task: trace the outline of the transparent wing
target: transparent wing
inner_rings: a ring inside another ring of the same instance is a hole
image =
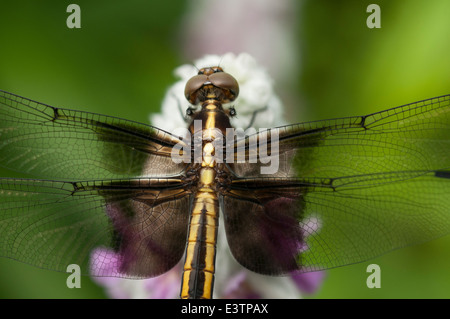
[[[226,164],[237,175],[223,195],[222,202],[225,217],[228,241],[235,258],[248,269],[267,274],[279,274],[294,270],[307,271],[324,269],[363,261],[397,248],[425,241],[450,233],[450,96],[447,95],[402,106],[366,116],[337,119],[291,125],[249,136],[236,142],[234,162]],[[274,165],[274,172],[264,176],[262,169]],[[251,161],[256,153],[258,157],[257,164]],[[239,151],[244,160],[237,162]]]
[[[235,154],[243,154],[244,161],[237,163],[237,156],[229,166],[238,176],[260,176],[262,168],[273,165],[273,172],[266,176],[313,178],[317,177],[330,178],[387,172],[419,170],[427,171],[450,168],[450,94],[439,97],[417,102],[365,116],[336,119],[290,125],[259,133],[238,141],[235,146]],[[251,154],[258,154],[258,163],[250,162]]]
[[[85,112],[56,108],[9,93],[0,90],[0,166],[34,176],[48,178],[78,180],[112,178],[122,178],[134,176],[162,176],[179,174],[187,164],[175,164],[170,158],[173,145],[183,142],[171,134],[150,126],[118,118]]]
[[[19,260],[43,268],[65,272],[68,265],[75,264],[80,265],[82,273],[100,276],[150,277],[165,273],[180,260],[184,251],[189,213],[190,194],[185,191],[186,185],[176,179],[146,179],[76,182],[68,182],[20,179],[0,179],[0,256]]]
[[[235,180],[222,198],[221,202],[224,215],[227,238],[231,251],[238,262],[250,270],[263,274],[278,275],[294,271],[304,272],[321,270],[365,261],[395,249],[424,242],[450,233],[450,171],[413,171],[411,172],[395,172],[327,179],[307,179],[267,178]]]

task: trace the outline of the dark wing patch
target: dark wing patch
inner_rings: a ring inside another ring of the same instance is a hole
[[[325,179],[264,178],[235,180],[223,194],[222,205],[228,242],[232,253],[238,262],[249,269],[264,274],[282,274],[295,270],[299,272],[317,271],[365,261],[396,249],[431,240],[450,233],[450,179],[433,171],[413,171],[409,172],[394,172]]]
[[[421,170],[425,171],[450,169],[450,94],[439,97],[421,101],[365,116],[326,120],[290,125],[257,133],[238,140],[234,146],[235,154],[242,153],[244,160],[238,164],[236,156],[228,164],[231,170],[239,177],[261,177],[262,168],[273,164],[276,169],[274,173],[266,176],[278,177],[329,178],[407,170]],[[257,164],[250,162],[251,154],[258,154]],[[275,136],[279,137],[273,141],[268,136]]]
[[[110,178],[124,178],[132,176],[163,176],[179,174],[187,166],[183,163],[177,165],[170,159],[172,147],[177,144],[184,145],[182,139],[154,127],[118,118],[91,113],[57,108],[2,91],[0,93],[0,165],[6,168],[39,177],[76,180]]]
[[[190,194],[184,190],[186,185],[175,179],[151,179],[110,181],[68,182],[18,179],[0,179],[0,255],[6,257],[25,262],[43,268],[65,272],[69,264],[79,265],[83,274],[91,273],[99,276],[144,277],[156,276],[169,270],[180,260],[184,251],[189,214]],[[107,249],[117,252],[117,259],[108,259]],[[97,251],[94,260],[89,260],[93,251]],[[99,249],[105,249],[104,253],[98,253]]]

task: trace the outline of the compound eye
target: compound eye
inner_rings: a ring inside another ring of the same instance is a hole
[[[229,100],[233,100],[238,96],[239,92],[239,85],[237,81],[234,77],[227,73],[223,72],[217,72],[217,73],[210,74],[209,79],[213,85],[220,88],[229,90],[233,95],[233,98]]]
[[[208,81],[208,77],[204,74],[200,74],[193,77],[186,83],[185,90],[185,96],[188,101],[192,104],[195,104],[196,96],[196,92]]]

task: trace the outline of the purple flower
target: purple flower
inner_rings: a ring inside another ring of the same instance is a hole
[[[294,272],[287,276],[279,277],[263,276],[247,270],[237,263],[228,249],[224,231],[223,223],[220,225],[216,266],[220,267],[216,275],[214,294],[214,298],[233,299],[284,298],[300,298],[303,293],[313,294],[320,286],[325,276],[325,272],[314,272],[298,274]],[[123,260],[119,254],[108,249],[98,248],[91,253],[91,267],[95,282],[104,287],[108,295],[115,299],[135,298],[170,299],[179,298],[181,282],[182,266],[181,262],[165,274],[150,279],[128,279],[120,278],[121,260]],[[317,219],[312,218],[304,224],[303,238],[318,230],[320,225]],[[309,248],[305,244],[299,247],[299,251],[304,251]]]
[[[272,277],[256,274],[245,269],[241,266],[230,256],[228,251],[222,258],[229,259],[224,263],[216,263],[221,266],[216,276],[216,284],[214,294],[215,298],[231,299],[288,298],[300,298],[302,293],[312,294],[319,288],[325,276],[325,272],[316,272],[297,274],[293,273],[285,277]],[[111,298],[120,299],[172,299],[179,298],[182,269],[181,263],[166,273],[155,278],[143,279],[126,279],[118,277],[103,277],[105,276],[117,274],[119,270],[117,261],[121,258],[117,254],[107,249],[99,248],[92,253],[91,260],[93,280],[105,288],[106,292]],[[219,254],[224,255],[223,250]]]
[[[171,299],[178,298],[181,284],[181,268],[179,264],[166,273],[157,277],[146,279],[126,279],[119,277],[110,277],[120,275],[120,255],[108,249],[98,248],[91,253],[91,265],[93,280],[98,284],[104,287],[109,296],[116,299]]]

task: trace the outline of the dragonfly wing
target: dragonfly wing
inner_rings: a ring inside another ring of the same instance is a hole
[[[33,176],[60,179],[79,180],[101,178],[120,178],[134,176],[155,176],[180,174],[187,164],[177,164],[172,161],[171,156],[172,147],[177,144],[184,145],[182,139],[171,134],[150,126],[118,118],[91,113],[57,108],[27,99],[4,91],[0,91],[0,166],[22,172]]]
[[[450,95],[439,97],[405,105],[365,116],[327,120],[290,125],[248,136],[235,142],[235,156],[229,166],[236,175],[243,177],[259,177],[265,168],[272,166],[268,171],[269,176],[283,177],[294,176],[302,178],[316,177],[331,178],[356,175],[381,173],[390,171],[433,170],[450,168]],[[241,154],[243,161],[238,162],[237,154]]]
[[[100,276],[143,277],[153,277],[166,272],[178,263],[184,252],[187,230],[190,195],[181,181],[174,179],[145,179],[79,182],[67,182],[23,179],[0,179],[0,255],[28,263],[39,267],[53,270],[64,271],[69,264],[78,264],[84,274],[88,273]],[[95,249],[95,258],[90,259]]]
[[[238,262],[250,270],[263,274],[278,275],[294,271],[304,272],[321,270],[365,261],[398,248],[431,240],[450,233],[450,171],[413,171],[409,172],[396,172],[325,179],[260,178],[235,180],[221,199],[228,242],[232,253]]]

